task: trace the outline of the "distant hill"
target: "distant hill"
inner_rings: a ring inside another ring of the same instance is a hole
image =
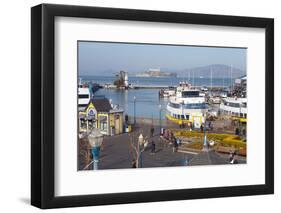
[[[226,65],[222,64],[213,64],[211,65],[210,65],[198,67],[193,68],[180,71],[178,71],[178,76],[183,77],[188,77],[190,74],[190,77],[193,77],[193,72],[195,78],[201,77],[206,78],[210,78],[211,74],[211,69],[212,71],[212,77],[215,78],[230,78],[231,74],[231,66]],[[243,70],[237,69],[239,68],[232,67],[232,77],[235,78],[240,77],[246,74],[247,73]]]

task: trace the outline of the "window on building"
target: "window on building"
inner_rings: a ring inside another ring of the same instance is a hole
[[[88,127],[89,129],[96,128],[95,121],[93,120],[88,120]]]
[[[83,119],[80,119],[80,129],[86,129],[87,128],[87,124],[85,119],[81,118]]]
[[[105,116],[100,116],[100,129],[106,131],[107,131],[108,126],[107,117]]]

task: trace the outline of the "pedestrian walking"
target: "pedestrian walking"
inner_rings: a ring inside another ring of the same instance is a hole
[[[239,136],[240,134],[240,129],[237,127],[235,130],[235,135]]]
[[[177,152],[178,144],[176,139],[174,137],[173,139],[173,152]]]
[[[152,139],[151,146],[151,153],[154,154],[156,153],[156,145],[154,141]]]
[[[150,132],[150,136],[153,137],[154,133],[154,127],[151,127]]]
[[[203,129],[203,125],[201,123],[200,129],[203,134],[204,127]]]

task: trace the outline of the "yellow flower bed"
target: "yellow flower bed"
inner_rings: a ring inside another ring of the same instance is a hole
[[[245,149],[246,147],[246,143],[242,141],[242,140],[239,136],[230,134],[221,134],[211,133],[207,133],[207,138],[209,141],[212,140],[220,144],[220,145],[227,146],[231,147],[232,146],[236,148],[240,148]],[[202,138],[204,137],[204,133],[195,131],[173,130],[174,134],[177,137],[197,137]]]

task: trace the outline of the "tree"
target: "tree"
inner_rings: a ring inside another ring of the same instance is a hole
[[[138,138],[134,137],[136,136],[134,132],[133,134],[130,134],[130,141],[129,139],[130,147],[130,153],[134,159],[133,162],[135,161],[135,164],[136,168],[140,168],[141,163],[141,159],[142,153],[143,151],[144,153],[146,146],[147,148],[148,142],[147,138],[144,139],[141,132]]]

